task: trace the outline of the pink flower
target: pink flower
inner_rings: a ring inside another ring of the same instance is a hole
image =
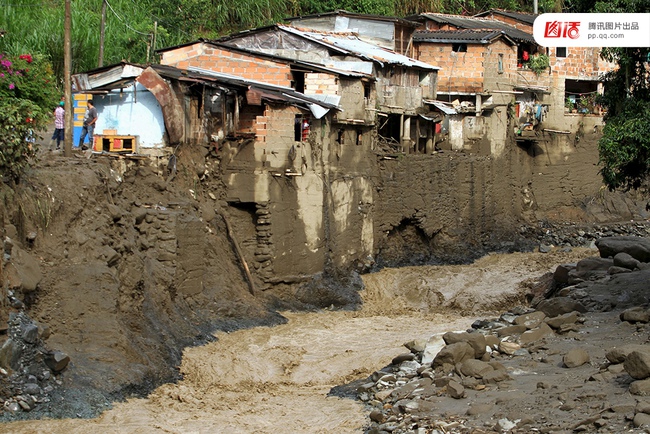
[[[15,87],[14,83],[10,83],[9,85],[9,89],[13,90]]]

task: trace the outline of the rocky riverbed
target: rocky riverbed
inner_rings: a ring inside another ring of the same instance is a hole
[[[545,288],[538,287],[529,306],[520,306],[494,317],[475,321],[470,329],[436,334],[427,339],[405,342],[405,353],[395,355],[391,363],[367,378],[333,389],[331,394],[354,397],[364,402],[370,414],[366,433],[491,433],[650,432],[650,313],[648,302],[650,291],[650,240],[640,237],[617,236],[596,239],[599,256],[559,265]]]

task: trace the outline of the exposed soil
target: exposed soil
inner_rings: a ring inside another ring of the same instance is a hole
[[[3,411],[0,431],[16,433],[49,432],[83,433],[92,432],[361,432],[370,426],[368,403],[331,394],[332,388],[363,380],[405,351],[403,343],[445,331],[469,329],[477,319],[496,316],[515,306],[526,306],[531,296],[548,287],[550,273],[559,264],[598,254],[593,248],[549,248],[549,253],[490,254],[469,265],[422,266],[387,269],[360,277],[353,275],[346,285],[330,285],[325,278],[308,291],[288,285],[252,295],[227,234],[226,225],[215,209],[222,208],[218,167],[206,164],[204,148],[184,149],[172,182],[166,157],[153,166],[134,161],[76,154],[71,160],[54,153],[44,153],[37,172],[28,175],[15,192],[4,189],[4,234],[15,241],[9,251],[11,284],[1,312],[6,315],[23,311],[39,324],[39,336],[47,347],[70,356],[70,364],[47,384],[53,387],[30,411]],[[465,417],[472,399],[500,400],[501,404],[472,417],[475,423],[457,425],[457,429],[493,427],[500,415],[515,420],[523,414],[552,420],[557,433],[606,402],[628,407],[635,402],[616,379],[589,385],[605,391],[593,396],[578,389],[597,371],[605,350],[617,342],[646,342],[646,327],[629,327],[616,320],[617,312],[587,316],[581,330],[548,343],[543,356],[533,352],[510,382],[492,394],[470,396],[465,400],[446,399],[430,416],[446,422]],[[593,349],[591,363],[568,374],[556,359],[579,340],[587,340]],[[18,370],[0,376],[3,401],[16,394],[29,373]],[[556,409],[559,398],[573,400],[578,413]],[[632,429],[624,411],[612,428]],[[536,388],[540,380],[549,387]]]
[[[361,401],[329,395],[333,387],[364,378],[390,363],[393,357],[405,351],[403,343],[415,339],[426,339],[435,333],[468,329],[477,318],[447,307],[455,295],[482,300],[481,309],[499,308],[526,294],[529,283],[520,284],[525,274],[540,276],[552,269],[554,263],[570,261],[592,254],[593,250],[581,250],[569,252],[491,255],[473,265],[412,267],[404,271],[403,286],[412,285],[416,270],[427,279],[431,288],[445,288],[449,300],[437,298],[426,306],[413,302],[411,296],[400,297],[391,289],[399,278],[395,269],[364,276],[366,287],[361,296],[368,301],[360,311],[325,311],[310,313],[282,312],[289,322],[275,327],[260,327],[228,333],[217,333],[217,342],[185,350],[181,369],[183,380],[160,387],[145,399],[131,399],[105,412],[97,419],[87,420],[77,419],[17,422],[4,425],[12,432],[23,433],[38,431],[78,433],[99,430],[106,432],[227,432],[239,433],[261,432],[362,432],[369,422],[366,407]],[[490,290],[495,303],[488,302],[483,295]],[[468,402],[455,400],[456,405],[464,411]]]

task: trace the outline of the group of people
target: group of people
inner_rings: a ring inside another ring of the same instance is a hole
[[[90,146],[92,146],[95,125],[98,118],[98,114],[96,109],[92,100],[87,100],[87,108],[85,112],[81,134],[78,146],[83,150],[87,150],[88,146],[85,145],[84,141],[87,135],[90,142]],[[61,142],[64,141],[65,117],[64,101],[60,101],[54,112],[54,119],[55,129],[51,139],[52,141],[56,140],[56,149],[60,150]]]

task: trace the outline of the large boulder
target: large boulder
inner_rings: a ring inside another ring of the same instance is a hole
[[[434,368],[448,364],[453,366],[466,360],[475,358],[475,350],[468,342],[457,342],[445,346],[436,356],[433,361],[432,365]]]
[[[474,333],[469,333],[463,332],[459,333],[451,332],[443,334],[443,338],[446,344],[451,344],[459,342],[466,342],[471,345],[475,353],[473,357],[479,359],[484,355],[486,351],[486,340],[484,335],[478,332]]]
[[[598,239],[595,244],[599,251],[601,257],[606,258],[613,257],[622,252],[628,254],[639,261],[644,262],[650,262],[650,239],[642,237],[628,236],[615,236]]]
[[[586,307],[580,302],[568,297],[555,297],[555,298],[543,300],[536,306],[536,309],[545,313],[548,317],[552,318],[561,315],[575,311],[582,313],[588,312],[587,311]]]
[[[650,348],[646,348],[633,351],[629,353],[624,363],[625,370],[632,378],[641,380],[650,377]]]

